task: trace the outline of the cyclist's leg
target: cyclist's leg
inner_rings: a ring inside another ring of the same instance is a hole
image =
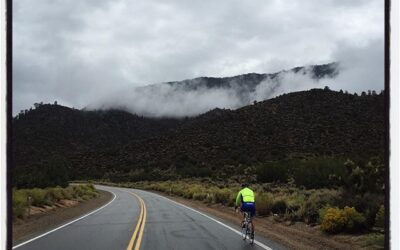
[[[251,234],[253,238],[254,237],[255,227],[254,217],[256,213],[256,209],[255,204],[254,202],[250,209],[251,211],[250,210],[250,215],[252,219],[251,222],[252,226],[252,230]]]
[[[253,218],[251,222],[252,226],[252,229],[251,236],[254,237],[255,228],[255,224]]]
[[[245,215],[243,207],[243,202],[240,207],[240,211],[242,215],[242,219],[241,226],[243,229],[245,226]]]

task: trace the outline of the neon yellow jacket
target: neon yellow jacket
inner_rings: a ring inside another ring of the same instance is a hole
[[[240,202],[255,202],[255,197],[254,192],[250,189],[246,187],[239,191],[239,192],[236,198],[236,202],[235,205],[238,206],[239,206]]]

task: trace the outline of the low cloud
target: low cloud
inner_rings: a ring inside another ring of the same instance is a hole
[[[305,67],[298,72],[288,71],[283,71],[275,77],[267,77],[259,82],[255,88],[243,88],[243,83],[236,79],[231,81],[228,88],[207,88],[201,80],[192,80],[190,86],[183,84],[157,84],[135,88],[125,88],[105,95],[86,107],[90,109],[99,109],[122,108],[132,113],[153,117],[173,117],[194,116],[216,108],[236,109],[250,104],[256,101],[261,101],[272,98],[285,93],[307,90],[314,88],[323,88],[327,85],[330,89],[347,91],[351,93],[372,90],[381,91],[384,87],[384,48],[382,40],[374,40],[360,47],[342,43],[333,54],[333,58],[338,64],[337,70],[338,74],[334,77],[314,78],[310,67]]]
[[[108,95],[87,107],[87,109],[123,109],[136,114],[151,117],[175,117],[194,116],[208,111],[215,108],[219,108],[236,109],[250,104],[256,101],[260,101],[271,98],[284,93],[309,89],[319,87],[326,79],[314,79],[312,73],[308,67],[295,73],[291,71],[283,72],[279,73],[276,77],[267,77],[256,85],[255,88],[247,88],[237,80],[232,80],[227,87],[206,87],[203,80],[194,80],[189,86],[181,83],[167,84],[165,83],[136,88],[129,91],[125,90],[121,90]]]
[[[188,79],[204,76],[221,77],[252,73],[269,73],[304,65],[315,65],[338,61],[342,63],[341,73],[335,81],[326,81],[332,88],[353,91],[383,88],[383,67],[384,5],[382,0],[332,1],[307,0],[277,1],[256,0],[252,1],[224,0],[183,1],[179,0],[162,1],[152,0],[120,1],[104,0],[59,1],[41,0],[14,0],[13,5],[13,114],[30,107],[35,102],[55,102],[78,108],[120,105],[129,107],[133,111],[154,115],[165,114],[193,115],[214,107],[236,108],[243,104],[243,95],[237,95],[235,91],[198,89],[199,92],[186,92],[179,90],[175,94],[168,88],[140,90],[144,86],[155,83]],[[304,75],[286,75],[276,92],[288,92],[326,85],[325,82],[308,81]],[[254,99],[273,97],[275,92],[267,92],[274,82],[259,86],[266,91],[252,93]],[[141,95],[148,95],[152,102],[143,100]],[[163,111],[155,111],[147,106],[156,107]]]

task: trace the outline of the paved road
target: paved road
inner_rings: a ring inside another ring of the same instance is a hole
[[[15,246],[14,249],[24,250],[29,249],[55,249],[59,250],[68,249],[125,249],[132,247],[132,249],[188,249],[192,250],[201,249],[255,249],[284,249],[283,247],[269,240],[257,236],[254,246],[242,240],[235,230],[239,230],[238,226],[230,224],[210,216],[202,214],[156,194],[140,190],[118,188],[101,186],[96,187],[111,192],[115,195],[115,199],[103,208],[81,219],[25,244]]]

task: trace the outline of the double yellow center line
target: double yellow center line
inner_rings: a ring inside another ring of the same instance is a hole
[[[139,200],[140,206],[140,213],[138,221],[131,239],[127,248],[127,250],[139,250],[140,248],[141,243],[143,235],[145,225],[146,221],[146,216],[147,212],[145,203],[144,203],[143,199],[136,194],[131,192],[129,193],[133,195]],[[135,242],[136,239],[136,244]]]

